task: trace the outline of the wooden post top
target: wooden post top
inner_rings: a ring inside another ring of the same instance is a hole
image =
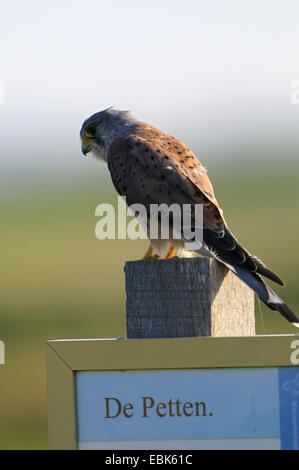
[[[167,260],[146,260],[127,262],[125,268],[127,300],[126,304],[127,324],[127,338],[163,338],[209,336],[250,336],[255,335],[254,293],[241,281],[223,265],[212,259],[198,257]]]

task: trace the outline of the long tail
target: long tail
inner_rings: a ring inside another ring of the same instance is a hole
[[[232,265],[225,263],[228,268],[232,271],[257,294],[262,301],[271,309],[277,311],[285,318],[295,326],[299,329],[299,320],[297,317],[285,303],[264,281],[257,273],[251,273],[243,269],[238,266]]]
[[[285,285],[280,277],[272,271],[258,258],[252,255],[244,248],[240,244],[226,225],[224,229],[221,233],[207,228],[203,229],[203,243],[201,248],[197,252],[205,256],[206,255],[214,257],[220,262],[224,264],[232,271],[257,294],[262,301],[271,309],[279,312],[285,318],[295,326],[299,328],[299,319],[283,301],[265,282],[261,276],[264,276],[281,285]]]

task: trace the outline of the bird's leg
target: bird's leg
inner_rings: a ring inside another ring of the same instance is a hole
[[[150,245],[146,252],[143,258],[143,260],[148,260],[152,259],[153,251],[153,249],[151,247]]]
[[[143,260],[156,260],[161,259],[160,256],[156,255],[153,254],[153,250],[151,246],[150,246],[147,251],[144,257],[143,256]]]
[[[175,248],[172,246],[171,246],[169,251],[166,257],[166,259],[170,259],[174,258]]]

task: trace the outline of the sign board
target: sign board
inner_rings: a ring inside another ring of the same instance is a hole
[[[284,335],[280,336],[262,336],[243,338],[193,338],[138,340],[70,340],[48,342],[48,374],[49,436],[50,448],[109,449],[299,449],[299,336]]]

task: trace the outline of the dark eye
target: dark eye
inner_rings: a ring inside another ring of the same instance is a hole
[[[86,133],[85,131],[87,137],[92,138],[96,136],[97,130],[95,126],[90,126],[86,129]]]

